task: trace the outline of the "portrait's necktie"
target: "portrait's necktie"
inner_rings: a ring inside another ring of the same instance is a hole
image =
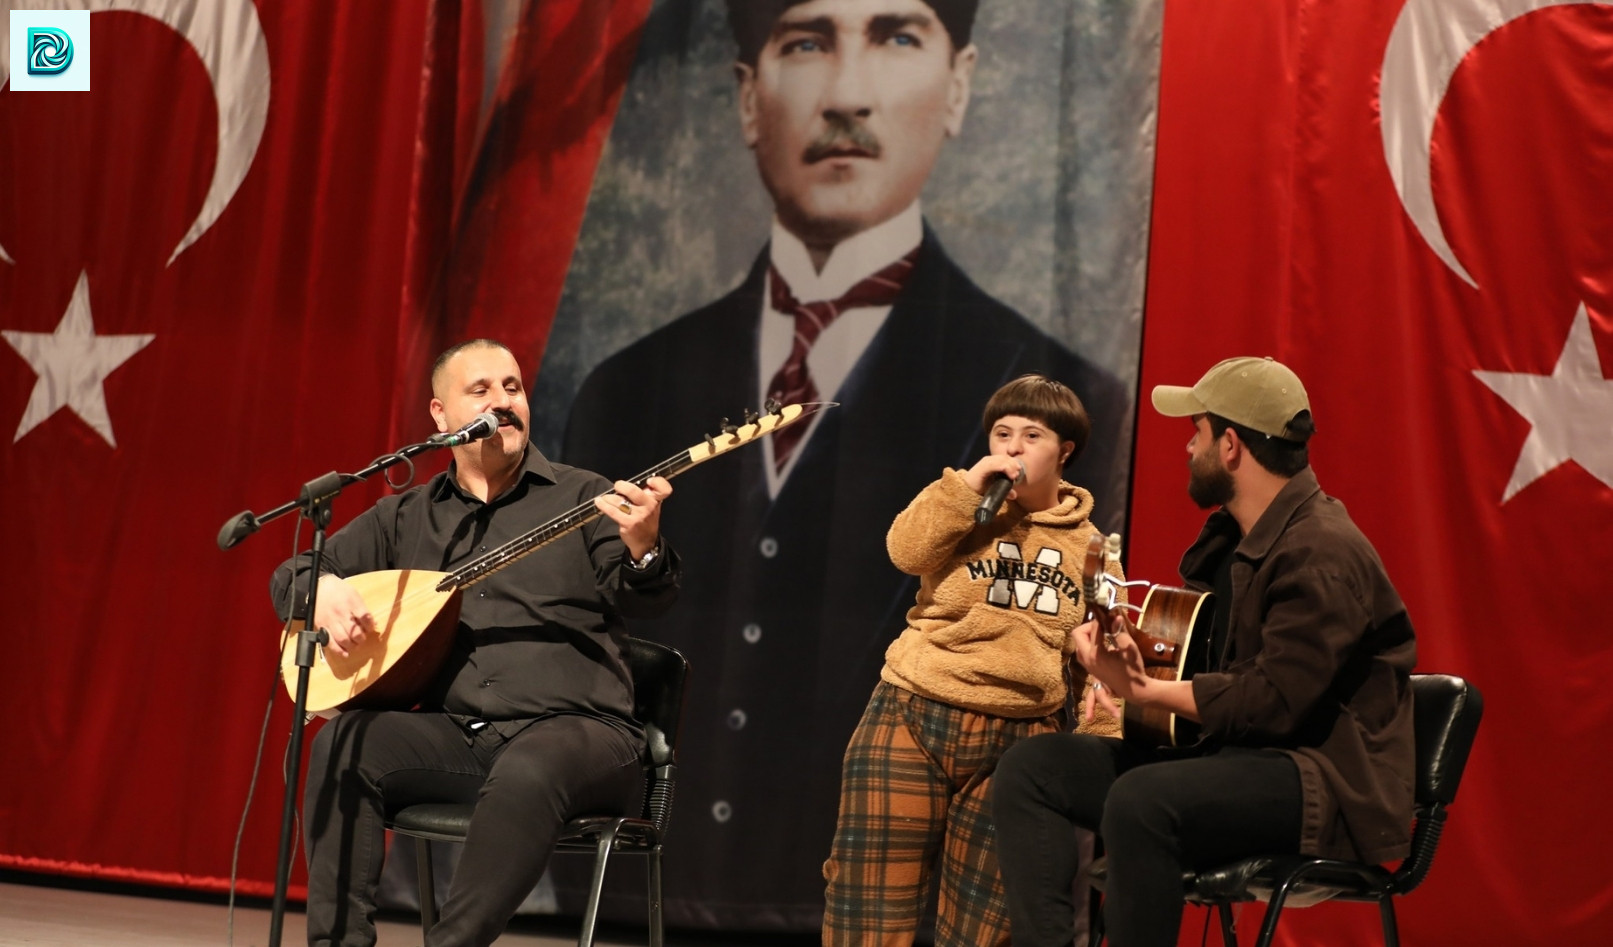
[[[797,300],[775,266],[769,269],[770,303],[776,312],[794,316],[794,338],[789,356],[773,378],[768,389],[769,397],[783,405],[814,402],[819,394],[807,367],[807,357],[814,343],[824,330],[845,311],[855,308],[888,306],[894,303],[912,270],[918,254],[917,247],[907,255],[859,282],[838,298],[804,303]],[[798,445],[807,425],[800,424],[787,427],[773,435],[776,470],[782,471]]]

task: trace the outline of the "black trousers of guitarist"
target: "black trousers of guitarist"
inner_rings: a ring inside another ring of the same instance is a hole
[[[1103,737],[1068,733],[1048,735],[1016,745],[1004,756],[994,777],[993,802],[999,863],[1008,898],[1014,947],[1070,947],[1079,851],[1076,827],[1096,831],[1105,843],[1110,884],[1103,914],[1107,936],[1118,947],[1140,944],[1175,944],[1182,918],[1182,867],[1207,868],[1250,855],[1298,852],[1303,801],[1298,767],[1284,754],[1274,750],[1231,748],[1192,758]]]
[[[506,722],[498,727],[441,713],[355,711],[342,714],[321,729],[313,741],[304,807],[309,861],[308,933],[310,945],[374,944],[375,895],[385,856],[383,813],[417,802],[475,803],[475,814],[439,920],[427,940],[432,946],[491,943],[542,875],[562,824],[571,817],[591,812],[623,811],[636,801],[642,778],[641,741],[605,720],[573,714],[539,718],[517,731]]]

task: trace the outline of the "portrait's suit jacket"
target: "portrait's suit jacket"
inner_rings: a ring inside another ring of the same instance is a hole
[[[1064,477],[1094,492],[1099,526],[1120,528],[1130,445],[1118,442],[1130,410],[1130,395],[1113,375],[1065,349],[1015,312],[986,295],[950,260],[927,227],[918,260],[901,297],[825,412],[775,501],[767,497],[760,445],[741,447],[679,477],[662,512],[661,530],[680,552],[685,570],[682,598],[666,617],[632,624],[634,633],[675,645],[690,658],[692,673],[680,758],[676,844],[692,852],[667,879],[669,923],[705,924],[700,903],[722,903],[727,926],[809,927],[822,907],[821,865],[830,848],[844,747],[877,679],[886,646],[902,629],[918,583],[891,566],[884,539],[894,517],[947,466],[967,468],[987,452],[980,414],[995,389],[1025,372],[1040,371],[1073,387],[1093,418],[1092,440]],[[576,394],[560,460],[617,478],[629,476],[717,431],[718,421],[757,407],[757,337],[768,258],[765,248],[743,284],[727,296],[651,333],[597,365]]]

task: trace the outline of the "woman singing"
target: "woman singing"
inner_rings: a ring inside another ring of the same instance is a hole
[[[1087,686],[1086,673],[1064,654],[1068,634],[1087,617],[1080,581],[1088,540],[1094,535],[1092,494],[1061,479],[1062,469],[1084,448],[1092,425],[1081,402],[1067,386],[1039,375],[1024,375],[1001,388],[989,399],[982,417],[991,452],[967,470],[946,469],[893,521],[886,542],[895,567],[922,580],[904,632],[889,646],[879,682],[845,753],[836,834],[824,871],[827,886],[824,945],[912,944],[936,867],[940,869],[935,945],[1006,945],[1010,940],[987,797],[999,758],[1016,740],[1061,729],[1068,697]],[[1002,476],[1018,481],[990,522],[977,524],[975,514],[992,483]],[[1081,730],[1117,733],[1113,718],[1101,717]]]

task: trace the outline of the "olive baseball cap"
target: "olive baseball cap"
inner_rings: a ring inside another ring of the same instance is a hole
[[[1151,398],[1155,409],[1167,417],[1187,417],[1202,413],[1211,413],[1269,436],[1300,442],[1307,441],[1312,429],[1309,424],[1290,427],[1297,415],[1310,410],[1307,394],[1298,376],[1290,369],[1270,357],[1237,357],[1224,360],[1213,367],[1192,387],[1160,385],[1153,388]]]

